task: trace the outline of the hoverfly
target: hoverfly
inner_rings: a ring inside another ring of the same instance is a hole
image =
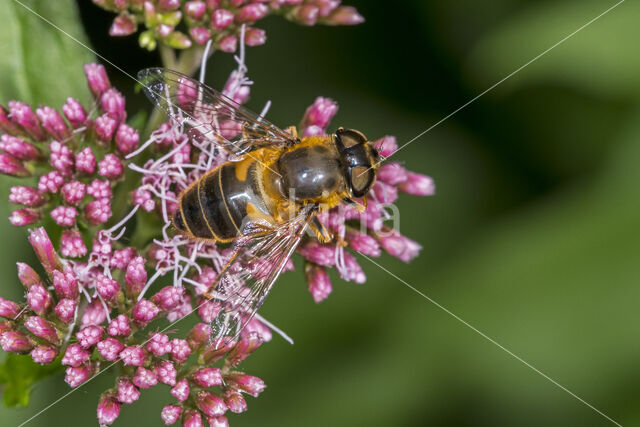
[[[208,141],[234,158],[209,171],[181,192],[173,222],[175,229],[190,238],[232,244],[234,253],[204,295],[220,304],[222,309],[215,322],[215,338],[234,340],[255,314],[308,228],[322,242],[329,242],[333,238],[316,217],[318,213],[344,203],[356,203],[353,199],[365,197],[376,179],[379,155],[373,145],[359,131],[339,128],[333,135],[298,137],[294,127],[284,131],[211,88],[181,73],[159,68],[148,68],[138,74],[146,95],[172,119],[185,126],[192,141]]]

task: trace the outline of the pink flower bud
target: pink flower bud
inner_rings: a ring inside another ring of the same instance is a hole
[[[0,345],[4,351],[14,353],[25,354],[29,352],[33,349],[33,345],[27,336],[17,331],[5,331],[0,337]]]
[[[70,323],[74,318],[77,304],[75,300],[67,299],[63,299],[59,301],[55,308],[55,312],[57,317],[64,323]]]
[[[205,322],[209,323],[213,322],[222,308],[218,302],[211,301],[207,300],[203,300],[198,303],[198,314],[204,323]]]
[[[43,193],[47,192],[55,194],[59,191],[63,185],[65,181],[63,176],[57,171],[52,171],[47,174],[40,177],[38,184],[38,190]]]
[[[222,358],[236,343],[232,341],[227,342],[227,340],[220,339],[216,339],[209,343],[205,349],[201,353],[199,359],[198,358],[199,363],[209,365],[214,363]]]
[[[28,289],[33,285],[38,284],[42,284],[42,281],[38,274],[27,264],[18,262],[17,264],[18,276],[19,279],[25,288]]]
[[[61,192],[63,198],[65,202],[72,205],[76,205],[80,203],[84,197],[86,192],[86,185],[79,181],[73,180],[63,185]]]
[[[338,107],[336,102],[329,98],[317,97],[313,104],[307,108],[302,120],[302,127],[305,128],[314,125],[319,127],[324,130],[328,125],[330,121],[337,112]]]
[[[188,334],[186,339],[191,349],[195,351],[202,347],[210,339],[212,332],[212,328],[209,324],[203,323],[197,323],[191,330]]]
[[[120,36],[127,36],[133,34],[137,29],[137,24],[135,20],[135,17],[125,12],[117,16],[114,20],[109,30],[109,35],[117,37]]]
[[[25,208],[23,209],[19,209],[12,212],[9,218],[10,223],[14,226],[18,227],[31,225],[36,223],[41,220],[41,216],[38,211],[31,208]]]
[[[241,23],[254,22],[263,18],[268,14],[269,10],[268,6],[260,3],[251,3],[241,8],[239,12],[235,17],[236,22]]]
[[[74,128],[78,128],[86,124],[87,120],[87,114],[84,108],[78,101],[73,98],[69,97],[66,104],[62,106],[62,110],[65,116]]]
[[[188,358],[191,353],[191,350],[186,340],[182,339],[172,339],[171,342],[172,349],[171,350],[171,358],[178,363],[184,363]]]
[[[57,329],[53,323],[46,320],[40,317],[36,316],[31,316],[27,318],[24,324],[25,328],[31,332],[35,336],[46,341],[52,344],[58,344],[60,340]]]
[[[116,129],[118,125],[118,121],[106,113],[96,118],[95,123],[95,131],[100,143],[104,145],[108,144],[114,136]]]
[[[70,130],[61,115],[54,109],[45,105],[44,107],[36,109],[36,114],[40,121],[43,127],[49,135],[55,139],[63,141],[67,139],[71,134]]]
[[[65,298],[74,299],[78,296],[79,290],[77,280],[74,271],[67,267],[64,271],[56,270],[52,273],[53,279],[53,285],[57,295],[60,298]]]
[[[46,345],[39,345],[31,351],[31,355],[34,362],[43,365],[49,364],[56,358],[57,354],[57,350],[53,347]]]
[[[394,230],[388,232],[383,236],[381,235],[378,240],[383,248],[391,255],[407,263],[417,256],[421,250],[421,246],[416,242],[409,239]]]
[[[58,207],[52,210],[50,214],[55,223],[61,226],[66,227],[70,227],[74,225],[77,214],[77,210],[73,207],[58,206]]]
[[[91,325],[84,328],[76,333],[76,337],[83,348],[88,349],[93,346],[97,344],[102,338],[103,334],[103,328],[95,325]]]
[[[97,409],[97,416],[100,426],[107,426],[113,424],[119,415],[120,413],[120,404],[115,398],[112,394],[104,394],[101,398],[98,404]]]
[[[180,6],[180,1],[178,0],[158,0],[158,10],[161,12],[166,12],[175,10],[179,8]]]
[[[103,66],[95,63],[91,63],[84,66],[85,73],[88,81],[89,87],[94,97],[99,98],[101,94],[108,90],[111,86],[105,70]]]
[[[123,122],[118,128],[117,133],[116,131],[115,141],[119,152],[124,155],[128,154],[132,152],[137,148],[139,141],[139,133],[135,129],[128,125]]]
[[[435,194],[435,185],[433,180],[431,177],[415,173],[408,172],[408,179],[397,187],[402,191],[409,194],[420,196],[431,196]]]
[[[180,402],[184,402],[188,398],[190,393],[190,389],[187,380],[183,379],[177,382],[175,386],[171,389],[170,393]]]
[[[95,286],[99,295],[108,303],[115,303],[117,298],[120,291],[120,286],[118,282],[102,274],[97,274],[95,280]],[[110,334],[113,335],[119,335],[117,334]],[[124,335],[128,335],[128,333]]]
[[[213,29],[217,30],[221,30],[229,26],[233,21],[234,17],[233,13],[228,10],[224,9],[219,9],[214,11],[211,17],[211,25]]]
[[[27,170],[22,162],[18,159],[8,154],[4,153],[0,153],[0,173],[7,175],[21,177],[26,177],[32,174]]]
[[[111,207],[109,201],[102,199],[93,201],[87,204],[85,209],[84,214],[88,223],[92,225],[97,225],[105,223],[112,215]]]
[[[229,427],[229,423],[227,418],[224,416],[219,416],[215,417],[208,417],[207,421],[210,427]]]
[[[139,188],[131,192],[131,199],[133,204],[139,206],[143,209],[148,212],[152,212],[155,208],[155,202],[152,197],[151,193],[143,187],[139,187]]]
[[[232,389],[225,389],[223,393],[223,397],[226,404],[230,411],[234,413],[241,413],[247,411],[247,404],[241,393],[236,390]]]
[[[98,298],[94,298],[87,306],[83,315],[82,320],[82,326],[93,325],[100,325],[105,321],[106,317],[106,312],[101,302]]]
[[[42,226],[38,228],[30,231],[30,234],[28,238],[40,262],[47,272],[52,273],[52,270],[61,269],[62,265],[46,232]]]
[[[121,270],[125,270],[130,261],[136,256],[136,252],[134,248],[130,247],[125,248],[114,251],[113,255],[111,259],[111,267],[116,268]]]
[[[238,365],[245,359],[263,343],[262,339],[259,337],[254,335],[244,338],[243,337],[227,355],[225,362],[228,365],[233,367]]]
[[[125,100],[123,95],[119,91],[114,88],[110,88],[101,95],[100,99],[100,103],[102,111],[117,122],[120,123],[124,121],[126,117],[125,106]]]
[[[161,415],[162,421],[167,425],[172,425],[177,422],[180,417],[182,410],[181,406],[173,405],[168,405],[162,408]]]
[[[340,6],[335,9],[328,17],[327,19],[323,20],[323,23],[330,25],[356,25],[364,22],[364,17],[358,13],[354,7],[348,6]]]
[[[228,408],[222,399],[218,396],[210,392],[202,390],[204,391],[199,391],[196,395],[196,404],[199,409],[206,415],[212,417],[222,415],[226,412]]]
[[[229,53],[232,53],[236,51],[237,47],[237,38],[234,36],[229,35],[221,38],[218,42],[218,47],[221,51]]]
[[[65,230],[61,236],[60,249],[61,253],[64,257],[73,258],[77,258],[86,255],[87,249],[82,238],[81,234],[76,230]]]
[[[131,329],[129,324],[129,320],[127,316],[122,313],[110,321],[107,331],[109,335],[114,336],[122,336],[126,337],[131,333]]]
[[[66,369],[65,382],[67,382],[70,387],[77,387],[91,378],[95,372],[96,366],[92,364],[84,364],[84,365],[76,367],[71,366]]]
[[[264,342],[271,341],[272,337],[271,330],[262,322],[256,318],[253,318],[245,327],[241,332],[241,336],[243,339],[247,338],[252,335],[256,335]]]
[[[147,280],[147,274],[144,265],[144,259],[141,257],[136,257],[128,264],[125,276],[126,288],[126,293],[129,298],[136,298],[143,288]]]
[[[389,157],[394,154],[398,147],[395,137],[391,136],[386,136],[379,139],[373,143],[374,147],[378,150],[379,154],[384,157]]]
[[[79,344],[75,343],[68,346],[62,359],[61,364],[69,366],[77,367],[88,361],[90,357],[90,353]]]
[[[163,310],[168,311],[176,307],[182,300],[183,295],[184,291],[183,288],[172,286],[167,286],[162,289],[151,298],[151,301],[156,304],[159,308]]]
[[[0,316],[6,318],[10,320],[14,320],[20,312],[21,310],[20,306],[16,303],[10,300],[0,297]]]
[[[0,135],[0,150],[18,159],[27,161],[39,159],[42,155],[41,151],[33,145],[17,137],[6,134]]]
[[[111,180],[116,180],[120,178],[124,172],[124,167],[116,155],[112,154],[107,154],[102,161],[98,162],[98,171],[99,175]]]
[[[381,254],[380,247],[377,241],[372,237],[366,234],[354,231],[351,231],[346,233],[346,239],[351,248],[356,251],[372,257],[379,257]]]
[[[264,30],[256,28],[248,28],[245,32],[245,42],[247,46],[257,46],[262,45],[266,43],[266,33]]]
[[[193,27],[189,29],[189,33],[194,42],[200,45],[206,44],[211,37],[211,33],[208,29],[201,27]]]
[[[188,410],[184,412],[182,423],[182,427],[204,427],[201,414],[197,411],[192,410]]]
[[[145,326],[159,314],[160,310],[155,304],[150,301],[145,299],[142,299],[137,302],[133,308],[132,313],[132,318],[137,324],[141,326]]]
[[[147,351],[158,357],[162,356],[170,352],[172,347],[167,336],[167,335],[159,333],[151,333],[150,338],[146,346]]]
[[[93,197],[97,201],[101,201],[107,199],[111,199],[113,196],[111,185],[108,181],[96,179],[94,179],[87,188],[87,194]]]
[[[154,373],[151,371],[141,367],[139,367],[136,372],[136,374],[133,379],[133,383],[139,388],[143,389],[147,389],[151,387],[156,385],[158,381]]]
[[[123,362],[124,366],[143,366],[148,356],[145,350],[140,347],[136,346],[130,346],[124,348],[120,353],[120,357]]]
[[[76,157],[76,169],[79,173],[88,174],[93,174],[95,170],[96,164],[96,160],[91,148],[87,147],[79,152]]]
[[[206,388],[221,385],[223,382],[221,371],[219,368],[203,368],[196,371],[193,375],[193,381],[201,387]]]
[[[344,260],[344,264],[342,267],[338,266],[338,271],[342,279],[348,281],[353,281],[360,284],[366,282],[366,277],[363,271],[351,253],[344,251],[343,256]]]
[[[258,397],[258,396],[266,387],[264,383],[260,378],[253,376],[247,375],[243,373],[239,372],[232,372],[227,379],[230,384],[232,384],[239,389],[254,397]]]
[[[314,5],[305,5],[307,4],[296,7],[292,12],[291,18],[297,22],[303,25],[312,26],[316,24],[319,14],[319,8]]]
[[[177,372],[174,366],[170,361],[165,360],[158,363],[154,366],[153,371],[156,376],[161,383],[173,386],[176,384]]]
[[[49,310],[51,306],[53,301],[51,296],[42,285],[37,284],[30,287],[28,292],[26,296],[27,302],[32,311],[41,316],[46,315]]]
[[[312,264],[308,264],[305,269],[308,284],[308,288],[315,302],[318,303],[327,298],[332,291],[331,283],[328,274],[324,268]]]
[[[32,140],[41,141],[47,138],[40,125],[36,116],[30,107],[24,103],[16,101],[9,101],[8,104],[10,111],[9,115],[12,121],[23,129],[29,136]]]
[[[124,347],[117,339],[113,338],[107,338],[97,344],[97,350],[101,357],[107,361],[115,361]]]
[[[0,106],[0,130],[1,130],[10,135],[16,136],[22,133],[15,124],[11,121],[9,117],[9,113],[4,107]]]
[[[328,267],[335,265],[335,246],[323,245],[317,242],[312,241],[301,246],[299,253],[307,260],[316,264]]]
[[[117,389],[117,399],[122,403],[131,404],[138,400],[140,395],[140,392],[134,384],[126,377],[123,377],[118,380]]]
[[[187,16],[192,19],[197,21],[201,19],[206,11],[206,6],[205,2],[201,1],[186,1],[184,8]]]
[[[380,181],[386,184],[395,186],[403,182],[407,181],[408,177],[407,170],[397,163],[388,163],[381,166],[378,171],[377,178]]]

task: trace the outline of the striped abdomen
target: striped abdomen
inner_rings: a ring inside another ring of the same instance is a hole
[[[193,236],[206,239],[214,239],[220,241],[230,241],[242,234],[243,225],[247,216],[247,209],[249,205],[265,214],[269,215],[264,202],[262,192],[256,181],[256,161],[246,161],[240,162],[228,162],[209,172],[183,192],[179,199],[179,208],[174,217],[174,224],[176,228]]]

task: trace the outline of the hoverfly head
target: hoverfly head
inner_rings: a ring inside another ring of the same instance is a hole
[[[375,148],[366,138],[362,133],[356,130],[339,128],[334,135],[335,142],[341,154],[346,181],[352,197],[362,197],[366,195],[375,181],[379,164],[379,154]]]

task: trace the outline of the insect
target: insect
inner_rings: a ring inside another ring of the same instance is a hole
[[[150,68],[141,71],[138,76],[148,97],[174,120],[188,128],[188,134],[194,141],[209,141],[233,158],[208,172],[181,192],[172,224],[179,232],[194,239],[231,244],[235,252],[204,295],[219,303],[223,307],[214,324],[217,339],[235,339],[255,314],[308,229],[322,242],[331,242],[332,236],[317,219],[317,214],[343,203],[349,203],[364,208],[353,199],[363,198],[366,207],[366,195],[376,179],[379,155],[373,145],[359,131],[339,128],[333,135],[298,137],[294,126],[284,131],[206,85],[177,72],[160,68]]]

